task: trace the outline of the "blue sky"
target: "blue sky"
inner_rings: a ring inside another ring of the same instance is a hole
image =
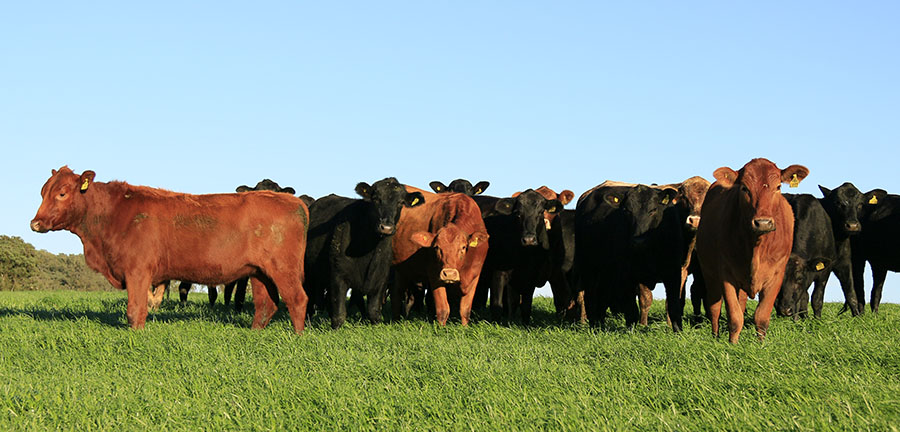
[[[5,209],[0,214],[0,234],[14,235],[51,252],[81,253],[80,241],[70,233],[34,234],[27,227],[40,202],[39,190],[54,168],[67,164],[76,171],[95,170],[98,181],[120,180],[192,193],[228,192],[267,177],[316,197],[333,192],[351,197],[355,183],[391,176],[420,187],[461,177],[492,182],[488,193],[503,195],[543,184],[580,193],[607,179],[648,183],[674,182],[698,174],[710,179],[719,166],[738,168],[753,157],[767,157],[782,167],[799,162],[812,171],[796,192],[818,194],[817,184],[833,187],[852,180],[863,192],[877,187],[900,193],[896,167],[900,132],[900,25],[900,3],[892,2],[566,2],[173,2],[128,2],[15,2],[3,6],[0,21],[0,133],[4,159]],[[896,276],[890,275],[885,300],[900,302]],[[833,278],[825,298],[834,301],[842,297]]]

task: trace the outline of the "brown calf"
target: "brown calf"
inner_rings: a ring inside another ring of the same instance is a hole
[[[252,328],[265,327],[277,308],[272,298],[280,294],[288,308],[295,332],[301,333],[304,328],[307,298],[301,284],[308,215],[308,209],[301,199],[287,194],[271,192],[253,192],[234,194],[191,195],[117,182],[94,182],[94,172],[86,171],[79,176],[66,166],[54,171],[42,189],[42,203],[30,227],[35,231],[67,230],[82,238],[87,265],[105,276],[114,287],[126,290],[128,295],[127,319],[133,329],[143,328],[146,320],[149,289],[171,279],[186,280],[210,286],[251,276],[256,307]]]
[[[433,297],[437,321],[444,325],[450,317],[450,306],[448,298],[459,299],[459,312],[463,326],[468,324],[475,290],[488,248],[488,237],[479,208],[471,197],[458,193],[446,193],[436,194],[408,186],[408,192],[421,192],[425,197],[425,203],[416,207],[405,209],[401,214],[393,240],[393,263],[395,267],[395,282],[391,290],[392,311],[395,320],[407,311],[410,294],[419,283],[428,288]]]
[[[790,206],[781,194],[781,183],[789,183],[794,187],[809,174],[807,167],[794,164],[782,170],[766,159],[759,158],[751,160],[739,172],[723,166],[714,172],[716,182],[710,187],[702,207],[696,247],[703,275],[706,280],[708,313],[711,321],[713,334],[718,336],[718,323],[723,295],[729,322],[729,341],[736,344],[742,329],[747,298],[761,297],[754,316],[758,337],[762,339],[767,331],[774,303],[781,286],[793,239],[793,214]]]

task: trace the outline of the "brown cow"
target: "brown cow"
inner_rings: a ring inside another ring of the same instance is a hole
[[[696,247],[707,290],[707,305],[714,335],[718,336],[718,321],[724,296],[729,323],[729,341],[736,344],[743,326],[747,298],[761,297],[754,316],[758,337],[762,339],[767,331],[773,306],[781,286],[793,239],[793,214],[790,206],[780,191],[782,182],[795,186],[808,175],[809,171],[805,166],[792,165],[782,170],[769,160],[759,158],[749,161],[739,172],[724,166],[713,172],[716,182],[710,187],[702,207]]]
[[[189,195],[119,182],[94,182],[95,172],[86,171],[79,175],[66,166],[54,171],[41,190],[42,203],[30,227],[35,231],[67,230],[82,238],[87,265],[105,276],[114,287],[127,290],[128,300],[126,313],[130,326],[136,330],[144,327],[148,305],[148,287],[156,286],[170,279],[186,280],[211,285],[251,276],[254,290],[255,315],[252,327],[258,329],[266,326],[277,308],[272,298],[280,294],[287,306],[296,334],[304,329],[307,299],[301,283],[308,216],[308,209],[301,199],[287,194],[264,191],[234,194]]]
[[[425,197],[425,203],[417,207],[405,209],[401,214],[392,246],[394,255],[395,280],[391,290],[392,313],[395,320],[408,312],[411,295],[417,284],[427,287],[433,297],[437,322],[445,326],[450,314],[450,304],[447,298],[459,299],[459,312],[463,326],[468,324],[475,289],[488,248],[488,237],[479,208],[471,197],[458,193],[433,194],[407,185],[408,192],[421,192]]]

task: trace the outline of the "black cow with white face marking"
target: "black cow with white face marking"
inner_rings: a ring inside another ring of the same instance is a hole
[[[834,273],[838,278],[845,293],[846,306],[854,316],[864,312],[865,299],[860,294],[861,287],[857,289],[856,284],[861,282],[852,275],[857,271],[861,274],[865,261],[861,261],[857,270],[852,245],[857,237],[864,229],[864,225],[861,220],[867,204],[875,194],[871,192],[863,194],[851,183],[847,182],[832,190],[819,185],[823,197],[819,200],[823,208],[830,218],[835,246],[835,264],[833,268]],[[849,293],[856,293],[855,296]]]
[[[791,206],[794,216],[794,235],[792,247],[781,289],[775,303],[776,312],[782,316],[791,316],[796,320],[807,316],[809,298],[808,287],[814,283],[812,305],[815,317],[820,317],[826,284],[831,272],[843,275],[842,287],[847,298],[852,298],[854,294],[851,281],[848,277],[851,273],[849,256],[842,260],[838,260],[832,221],[818,199],[808,194],[789,194],[782,194]]]
[[[421,192],[407,192],[405,186],[392,177],[375,182],[371,186],[366,183],[358,183],[356,191],[362,199],[352,199],[332,194],[317,200],[310,206],[310,217],[307,247],[305,257],[307,294],[312,298],[318,299],[321,307],[327,297],[331,317],[332,327],[336,329],[342,326],[346,318],[347,293],[350,288],[354,291],[354,298],[362,301],[360,294],[366,296],[366,316],[372,324],[382,320],[382,307],[387,289],[387,282],[393,257],[391,241],[403,208],[421,205],[425,200]]]
[[[512,320],[518,309],[523,324],[530,324],[533,294],[536,287],[543,286],[550,278],[550,257],[551,245],[544,212],[555,214],[562,210],[563,204],[557,199],[547,199],[536,191],[530,189],[511,198],[502,198],[487,196],[473,196],[481,211],[489,236],[489,248],[477,287],[474,303],[476,309],[484,309],[485,293],[490,292],[490,310],[494,320]]]
[[[580,198],[576,208],[575,221],[575,265],[577,276],[578,290],[583,292],[588,319],[592,325],[604,325],[607,309],[625,314],[626,323],[629,327],[638,322],[640,315],[636,299],[641,284],[651,289],[659,280],[665,284],[667,295],[667,310],[676,331],[680,329],[685,295],[679,292],[681,287],[683,222],[672,204],[678,190],[670,188],[653,188],[643,185],[627,185],[607,181]]]
[[[481,181],[473,186],[468,180],[462,179],[456,179],[451,182],[448,187],[439,181],[433,181],[429,183],[430,187],[437,193],[449,193],[453,192],[457,193],[461,193],[469,196],[473,196],[483,194],[490,184],[488,181]]]
[[[870,264],[872,271],[873,285],[870,304],[872,312],[878,313],[884,282],[888,271],[896,272],[900,271],[900,203],[900,195],[888,194],[882,189],[875,189],[865,194],[861,218],[862,230],[859,235],[852,239],[853,278],[859,312],[863,313],[865,309],[865,288],[863,276],[865,261]]]

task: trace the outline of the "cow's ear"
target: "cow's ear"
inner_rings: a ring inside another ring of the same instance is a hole
[[[802,180],[808,176],[809,170],[805,167],[801,165],[791,165],[781,171],[781,179],[782,183],[789,183],[790,187],[797,187]]]
[[[51,176],[56,175],[56,173],[59,172],[55,169],[51,169]]]
[[[563,209],[563,204],[557,199],[550,200],[546,200],[544,204],[544,210],[549,213],[554,214],[559,212]]]
[[[95,172],[88,170],[82,173],[79,180],[80,188],[80,193],[85,193],[93,182],[95,177]]]
[[[446,191],[447,190],[447,186],[442,183],[443,182],[437,181],[433,181],[429,183],[429,185],[436,193],[441,193]]]
[[[676,200],[675,199],[678,194],[678,190],[666,188],[659,191],[660,203],[663,205],[671,205],[675,204]]]
[[[818,185],[819,188],[823,195],[823,197],[828,197],[831,193],[832,191],[829,189],[821,185]]]
[[[415,207],[424,203],[425,201],[424,196],[419,192],[412,192],[406,194],[404,200],[404,205],[408,207]]]
[[[618,208],[621,204],[622,198],[617,195],[613,193],[609,193],[604,196],[605,201],[610,205],[616,208]]]
[[[511,214],[515,204],[515,198],[504,198],[499,200],[498,200],[494,207],[497,212],[504,215],[509,215]]]
[[[883,200],[887,194],[886,190],[880,189],[873,189],[865,194],[864,196],[867,204],[876,205],[883,201]]]
[[[299,199],[301,199],[307,207],[311,206],[315,199],[308,195],[304,194],[299,196]]]
[[[574,192],[570,190],[563,190],[562,192],[558,194],[557,198],[563,206],[564,206],[571,202],[574,198]]]
[[[293,195],[297,194],[293,187],[284,187],[279,190],[279,192],[286,193]]]
[[[357,194],[361,196],[362,198],[367,200],[370,199],[370,195],[371,189],[370,185],[364,182],[359,182],[356,186],[355,190]]]
[[[242,185],[236,188],[236,192],[241,193],[246,192],[254,190],[248,186],[244,185]]]
[[[486,243],[489,239],[489,235],[485,232],[475,232],[469,236],[469,240],[468,247],[473,248]]]
[[[738,177],[738,173],[732,169],[728,167],[720,167],[714,171],[713,175],[716,180],[723,186],[727,187],[731,187],[734,183]]]
[[[473,195],[478,195],[484,193],[488,187],[489,187],[490,183],[486,181],[479,181],[473,188]]]
[[[432,243],[434,239],[434,234],[427,231],[420,231],[415,233],[411,235],[411,240],[417,245],[424,248],[431,247]]]

